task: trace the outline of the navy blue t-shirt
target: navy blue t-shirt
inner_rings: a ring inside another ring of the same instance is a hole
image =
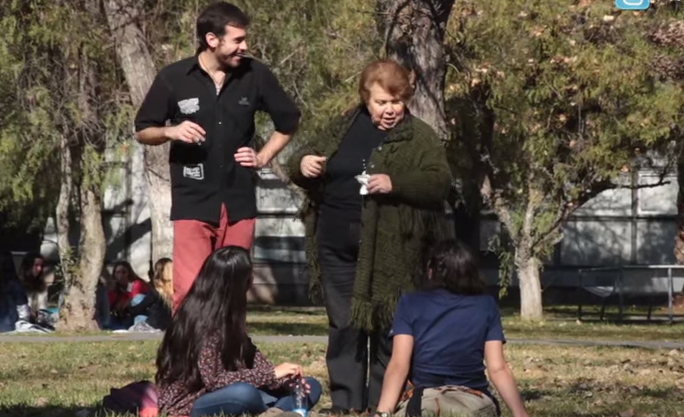
[[[484,346],[487,341],[505,341],[502,329],[500,313],[494,298],[488,295],[471,296],[457,295],[443,289],[412,293],[402,296],[397,307],[390,335],[411,335],[414,339],[414,345],[409,380],[417,387],[427,388],[448,385],[464,386],[490,395],[488,388],[489,384],[485,375],[484,356]]]

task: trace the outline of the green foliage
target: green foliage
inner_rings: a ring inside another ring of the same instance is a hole
[[[272,0],[260,2],[244,2],[244,7],[253,19],[250,35],[252,39],[252,53],[272,68],[282,84],[299,103],[303,114],[300,136],[304,138],[311,132],[356,103],[358,99],[356,91],[359,73],[364,65],[373,58],[373,52],[379,47],[372,14],[374,5],[370,2],[365,3],[352,0],[335,1],[327,0],[311,0],[300,2],[285,2]]]
[[[507,243],[505,243],[506,233],[500,232],[491,239],[488,243],[488,249],[492,252],[497,254],[499,265],[499,297],[502,298],[508,294],[508,287],[511,285],[513,276],[515,270],[515,266],[512,252],[510,251]]]
[[[666,161],[665,168],[653,162],[653,155],[667,156],[672,153],[684,107],[682,78],[654,70],[654,63],[664,59],[673,62],[684,56],[680,50],[654,43],[653,32],[676,17],[667,2],[658,2],[647,12],[621,13],[613,9],[611,2],[546,0],[496,0],[491,2],[462,1],[455,4],[448,30],[449,70],[447,84],[447,110],[453,123],[455,140],[451,143],[450,159],[457,169],[478,181],[488,179],[482,193],[502,222],[515,251],[523,249],[536,259],[545,259],[561,236],[559,226],[577,207],[604,190],[615,187],[616,179],[623,173],[650,164],[667,170],[673,161]]]
[[[36,205],[44,208],[43,214],[53,209],[61,181],[73,179],[60,177],[60,139],[66,136],[74,154],[74,181],[82,186],[99,188],[107,174],[104,152],[118,143],[130,124],[130,112],[121,74],[117,68],[113,48],[108,47],[110,39],[103,16],[98,16],[97,8],[90,11],[87,2],[60,2],[41,0],[20,2],[1,0],[0,5],[3,11],[0,22],[4,35],[0,40],[0,102],[5,110],[0,118],[0,209],[8,211],[15,219],[21,218],[27,206]]]
[[[248,53],[265,62],[274,72],[282,85],[298,103],[302,111],[302,124],[295,141],[305,141],[311,134],[332,118],[357,102],[357,81],[362,67],[372,59],[381,46],[373,21],[374,3],[354,0],[308,0],[300,2],[285,2],[281,0],[270,0],[260,1],[238,0],[233,2],[250,16],[251,22],[248,32]],[[153,49],[155,61],[159,67],[191,55],[196,50],[195,20],[202,8],[211,2],[206,0],[183,0],[173,3],[149,1],[145,9],[146,32]],[[266,116],[260,115],[257,120],[259,133],[272,131]],[[284,157],[295,145],[287,148],[280,157]]]
[[[38,0],[22,2],[0,0],[3,11],[0,27],[5,35],[0,41],[0,102],[5,110],[0,117],[0,208],[21,217],[29,204],[44,207],[46,212],[53,210],[60,184],[60,139],[66,136],[74,154],[74,180],[77,185],[101,188],[105,185],[116,185],[116,177],[107,169],[109,156],[124,152],[133,114],[104,17],[85,0],[73,2]],[[252,19],[248,40],[251,53],[271,67],[284,87],[296,100],[304,112],[298,140],[304,139],[314,130],[355,102],[358,72],[378,48],[372,16],[373,3],[361,4],[355,0],[287,2],[273,0],[258,2],[242,0],[236,2]],[[155,61],[159,67],[193,54],[196,48],[195,21],[199,12],[209,1],[201,0],[166,2],[150,0],[143,3],[142,23]],[[268,120],[262,115],[258,118],[259,132],[270,132]],[[85,80],[77,78],[84,71],[92,71],[93,76]]]

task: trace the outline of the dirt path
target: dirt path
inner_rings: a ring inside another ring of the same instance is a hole
[[[96,342],[160,340],[162,336],[158,333],[121,333],[86,336],[27,335],[0,335],[0,343],[47,343],[70,342]],[[627,347],[655,349],[684,349],[684,342],[650,341],[627,341],[605,340],[543,339],[509,339],[507,343],[516,344],[548,345],[584,346],[588,347],[599,346]],[[324,343],[328,340],[326,336],[269,336],[252,336],[255,341],[270,343]]]

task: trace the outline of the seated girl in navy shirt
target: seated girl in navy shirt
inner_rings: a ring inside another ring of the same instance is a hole
[[[484,294],[486,286],[479,273],[477,263],[471,251],[461,242],[447,241],[436,245],[430,252],[427,273],[418,279],[418,292],[404,295],[398,303],[391,332],[393,339],[392,355],[384,377],[382,392],[376,415],[384,417],[390,414],[417,416],[424,412],[437,412],[443,415],[486,416],[500,416],[499,404],[490,392],[483,359],[486,364],[489,377],[514,417],[527,417],[526,411],[503,353],[504,338],[499,310],[494,298]],[[405,392],[407,379],[413,389]]]

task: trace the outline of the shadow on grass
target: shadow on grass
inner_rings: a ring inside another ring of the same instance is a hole
[[[621,319],[617,308],[607,308],[604,314],[604,320],[600,319],[600,306],[585,306],[583,310],[581,322],[586,323],[593,323],[611,325],[631,325],[654,326],[670,326],[668,314],[654,310],[649,321],[648,317],[648,309],[639,307],[632,306],[623,310],[623,318]],[[558,322],[576,322],[578,318],[576,306],[567,306],[550,306],[544,308],[544,320],[549,323]],[[520,316],[518,308],[509,306],[501,306],[500,311],[503,319],[518,319]],[[674,323],[684,323],[684,314],[673,314]]]
[[[87,414],[81,412],[85,409],[91,410],[94,408],[81,407],[75,406],[71,407],[65,406],[52,406],[48,405],[43,407],[26,405],[18,405],[14,406],[0,406],[0,417],[81,417],[79,416],[89,417],[97,415],[104,417],[104,413],[95,414],[91,413]]]
[[[86,407],[74,406],[47,406],[43,407],[35,406],[25,406],[19,405],[17,406],[0,406],[0,417],[137,417],[137,414],[117,414],[101,409],[99,404]],[[166,417],[166,414],[160,414],[159,417]]]
[[[626,341],[682,341],[681,333],[674,330],[666,332],[660,331],[656,328],[641,328],[637,329],[626,327],[616,326],[611,328],[606,326],[591,326],[587,325],[577,326],[546,326],[538,328],[517,325],[514,323],[503,324],[508,338],[529,339],[554,340],[570,340],[574,339],[583,340],[603,340]]]
[[[547,318],[575,320],[578,316],[577,306],[549,306],[544,308],[544,313]],[[647,318],[648,308],[631,307],[626,309],[622,312],[625,317],[630,316],[636,316],[643,317],[644,322]],[[517,317],[521,314],[519,308],[511,306],[500,306],[499,308],[503,317]],[[583,306],[582,317],[595,315],[598,317],[600,310],[600,306]],[[618,316],[618,308],[606,308],[605,313],[605,317]],[[654,318],[662,318],[667,317],[667,314],[659,313],[654,309],[652,316]],[[684,316],[675,314],[674,317],[683,317]]]
[[[663,389],[645,388],[640,391],[639,395],[643,397],[648,397],[656,399],[668,400],[670,401],[677,398],[682,399],[683,396],[681,390],[675,387],[669,387],[671,388]]]
[[[541,399],[543,397],[552,396],[555,394],[549,390],[545,390],[531,389],[527,388],[522,390],[521,388],[520,393],[524,401],[532,401]]]
[[[321,306],[300,306],[302,307],[290,306],[272,305],[264,304],[250,303],[247,310],[251,313],[277,314],[290,315],[319,316],[325,315],[325,309]]]
[[[562,339],[566,338],[574,339],[657,340],[682,340],[682,331],[684,327],[680,322],[671,327],[667,321],[625,320],[621,321],[613,320],[613,316],[607,315],[606,320],[602,321],[588,317],[578,324],[575,316],[568,313],[562,308],[545,310],[547,315],[545,323],[531,323],[520,320],[513,308],[502,308],[505,329],[510,337],[517,338]],[[291,308],[285,309],[272,307],[261,309],[265,312],[263,320],[258,312],[250,317],[248,324],[250,333],[257,335],[289,335],[326,336],[328,331],[324,311],[319,309],[299,309]],[[283,319],[279,320],[278,315],[282,315]],[[301,319],[297,320],[297,315],[301,315]]]
[[[665,316],[659,316],[653,315],[651,320],[635,318],[626,318],[620,319],[617,314],[614,315],[606,315],[602,321],[598,316],[594,317],[590,316],[583,316],[581,321],[584,323],[601,324],[620,326],[670,326],[669,317]],[[684,315],[673,315],[673,324],[680,324],[684,323]]]
[[[323,336],[327,336],[327,326],[325,325],[313,323],[295,323],[269,322],[250,321],[248,328],[251,335],[290,335]]]

